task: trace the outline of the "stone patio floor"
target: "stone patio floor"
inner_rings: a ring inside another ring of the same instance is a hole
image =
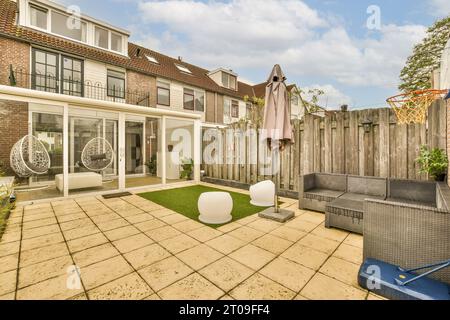
[[[131,196],[106,200],[101,197],[83,197],[16,207],[12,213],[0,244],[0,299],[247,299],[380,299],[357,285],[357,272],[362,259],[362,237],[339,230],[324,228],[324,214],[296,209],[297,201],[283,198],[283,206],[295,210],[296,218],[284,224],[262,219],[256,215],[213,229],[137,196]],[[74,264],[80,269],[81,287],[72,286]],[[220,188],[240,192],[244,191],[224,187]]]

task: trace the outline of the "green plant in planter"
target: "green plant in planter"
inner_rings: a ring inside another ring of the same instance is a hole
[[[156,175],[157,173],[157,156],[155,155],[153,155],[150,160],[149,159],[146,163],[147,169],[148,167],[148,172],[152,175]]]
[[[194,164],[193,160],[190,158],[185,158],[187,159],[183,159],[182,162],[181,166],[182,170],[180,174],[180,178],[183,179],[192,180],[192,179]]]
[[[435,148],[430,151],[427,146],[421,146],[420,151],[420,155],[417,161],[421,168],[420,173],[427,173],[437,181],[444,181],[445,177],[447,173],[448,165],[448,158],[445,150]]]

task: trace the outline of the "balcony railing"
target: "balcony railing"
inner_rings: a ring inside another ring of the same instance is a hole
[[[97,100],[125,103],[135,105],[150,107],[150,93],[148,92],[135,90],[135,91],[113,86],[108,86],[100,82],[95,82],[88,80],[82,82],[68,78],[62,79],[51,74],[27,73],[19,69],[15,70],[10,65],[8,81],[10,86],[14,86],[36,90],[81,97],[89,98]]]

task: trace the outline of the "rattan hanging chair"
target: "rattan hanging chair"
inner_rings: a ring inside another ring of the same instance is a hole
[[[35,175],[42,175],[47,173],[50,168],[50,157],[47,150],[42,142],[33,135],[26,135],[17,142],[15,144],[11,150],[10,155],[10,165],[14,172],[20,177],[26,178]]]
[[[114,158],[114,151],[110,143],[106,139],[102,138],[94,138],[87,143],[84,148],[82,152],[81,159],[82,163],[86,169],[96,172],[101,172],[105,170],[113,164]]]

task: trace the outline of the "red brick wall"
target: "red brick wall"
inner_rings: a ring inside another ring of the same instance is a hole
[[[150,107],[156,107],[156,78],[128,70],[127,73],[127,90],[131,91],[135,91],[145,93],[150,93]]]
[[[9,66],[12,65],[14,70],[19,71],[26,74],[30,73],[29,69],[30,67],[30,45],[25,43],[0,37],[0,84],[9,84]],[[24,76],[16,75],[17,85],[20,86],[27,86],[27,78]]]
[[[7,174],[13,174],[9,166],[9,162],[10,152],[13,146],[17,141],[28,133],[28,103],[3,100],[0,100],[0,163],[2,170],[6,171]]]

